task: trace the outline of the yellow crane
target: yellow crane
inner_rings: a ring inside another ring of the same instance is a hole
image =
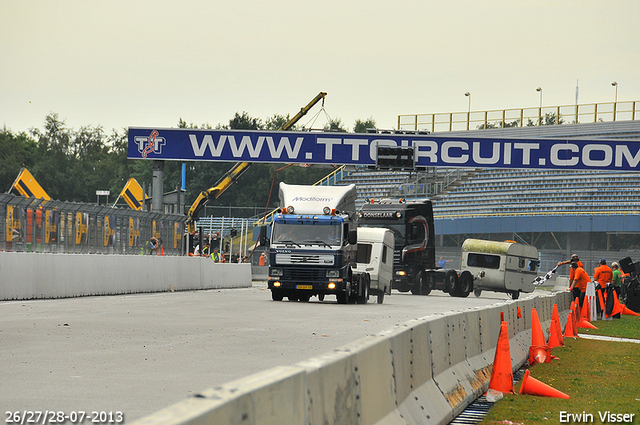
[[[187,214],[187,225],[189,233],[195,232],[195,224],[202,209],[207,203],[216,199],[222,195],[252,164],[251,162],[238,162],[212,187],[200,193],[190,208]],[[326,92],[321,92],[305,106],[293,117],[278,130],[281,131],[287,131],[298,121],[315,105],[321,100],[323,100],[327,94]]]

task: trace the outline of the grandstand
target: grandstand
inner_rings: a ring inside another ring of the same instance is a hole
[[[541,169],[468,169],[430,168],[426,172],[416,173],[357,169],[341,179],[337,184],[355,183],[358,191],[358,206],[370,198],[401,197],[408,199],[432,199],[436,218],[437,254],[459,259],[459,248],[466,237],[474,237],[498,240],[511,239],[535,245],[541,250],[542,270],[552,268],[556,262],[569,258],[576,251],[584,260],[587,270],[592,270],[601,257],[616,261],[627,256],[640,257],[640,173],[624,171],[547,170]],[[640,120],[626,121],[478,130],[470,130],[474,137],[535,138],[553,138],[640,139]],[[439,133],[445,135],[471,135],[468,131]]]

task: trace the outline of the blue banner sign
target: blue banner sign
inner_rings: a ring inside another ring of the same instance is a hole
[[[328,164],[345,164],[375,166],[377,146],[415,146],[416,167],[522,168],[567,169],[640,170],[640,141],[547,138],[543,139],[514,139],[447,136],[428,134],[397,134],[314,132],[289,132],[233,130],[167,129],[129,128],[128,141],[128,158],[164,160]]]

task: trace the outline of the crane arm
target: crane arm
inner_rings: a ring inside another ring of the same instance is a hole
[[[224,193],[252,164],[251,162],[238,162],[212,187],[200,193],[190,208],[187,214],[187,226],[190,233],[195,231],[195,224],[200,212],[209,201],[216,199]],[[287,131],[309,111],[314,106],[321,100],[323,100],[327,94],[326,92],[321,92],[305,106],[292,118],[279,129],[279,131]]]

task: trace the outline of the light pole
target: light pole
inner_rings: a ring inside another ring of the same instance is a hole
[[[467,131],[469,130],[470,126],[470,113],[471,97],[471,93],[466,91],[465,96],[468,97],[468,104],[467,123]]]
[[[615,81],[610,84],[615,87],[615,95],[613,109],[613,121],[616,121],[616,109],[618,97],[618,83]]]
[[[542,123],[542,103],[543,105],[542,96],[542,88],[537,86],[536,91],[540,93],[539,108],[539,125],[543,124]]]

